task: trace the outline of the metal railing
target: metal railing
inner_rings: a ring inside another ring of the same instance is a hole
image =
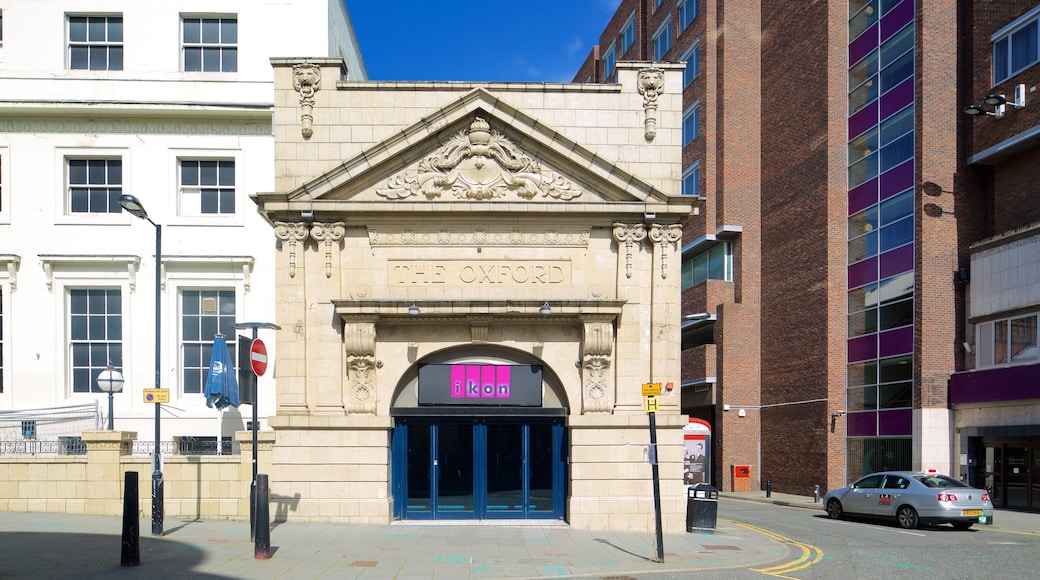
[[[87,450],[86,442],[77,436],[64,436],[54,440],[27,439],[13,440],[0,440],[0,456],[32,455],[85,455]],[[180,437],[175,441],[160,441],[161,452],[165,455],[198,456],[217,456],[217,442],[211,438]],[[154,441],[134,441],[132,447],[132,455],[150,456],[154,449]],[[240,446],[237,441],[221,440],[221,455],[240,455]]]
[[[79,437],[61,437],[57,440],[43,440],[31,439],[4,441],[0,441],[0,456],[5,455],[86,455],[86,443]]]

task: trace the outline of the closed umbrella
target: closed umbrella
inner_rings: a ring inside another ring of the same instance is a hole
[[[217,452],[219,456],[222,452],[222,419],[224,410],[229,406],[238,407],[240,404],[236,374],[226,342],[223,336],[218,335],[214,339],[209,372],[204,391],[207,406],[218,410]]]

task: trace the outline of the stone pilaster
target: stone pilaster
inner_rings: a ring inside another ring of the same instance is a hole
[[[277,414],[300,415],[308,413],[308,405],[306,389],[306,287],[293,281],[299,268],[303,268],[305,244],[308,234],[308,224],[301,222],[274,222],[274,233],[280,244],[280,250],[276,255],[276,283],[279,299],[276,305],[276,319],[282,328],[278,333],[277,397]]]

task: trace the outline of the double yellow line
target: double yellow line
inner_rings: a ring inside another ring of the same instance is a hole
[[[802,543],[761,528],[743,523],[734,521],[735,524],[764,535],[777,541],[798,547],[801,551],[801,555],[793,561],[775,566],[764,568],[750,569],[753,571],[772,576],[786,578],[784,575],[804,569],[820,561],[824,557],[821,549],[813,545]]]

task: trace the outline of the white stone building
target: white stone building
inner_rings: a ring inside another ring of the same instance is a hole
[[[183,436],[214,437],[218,428],[217,411],[207,407],[202,393],[215,331],[232,337],[231,323],[275,320],[273,233],[248,196],[274,189],[273,55],[304,54],[342,59],[345,79],[364,80],[367,76],[344,3],[340,0],[292,0],[276,3],[235,0],[186,0],[173,3],[133,0],[17,0],[0,4],[0,411],[96,405],[107,416],[108,402],[96,385],[96,375],[110,363],[125,374],[126,384],[114,400],[115,427],[151,440],[155,405],[145,402],[143,390],[160,386],[170,392],[160,434],[164,441]],[[118,197],[135,195],[161,230],[162,256],[157,293],[155,251],[158,228],[121,210]],[[223,438],[245,428],[252,411],[245,405],[226,414],[221,427]],[[271,374],[261,379],[259,416],[264,420],[276,409]],[[36,436],[42,439],[71,434],[40,422]],[[160,332],[155,332],[156,294],[161,305]],[[156,335],[160,337],[159,377],[154,363]],[[268,342],[270,357],[276,356],[273,335]],[[24,436],[4,430],[0,439]]]

